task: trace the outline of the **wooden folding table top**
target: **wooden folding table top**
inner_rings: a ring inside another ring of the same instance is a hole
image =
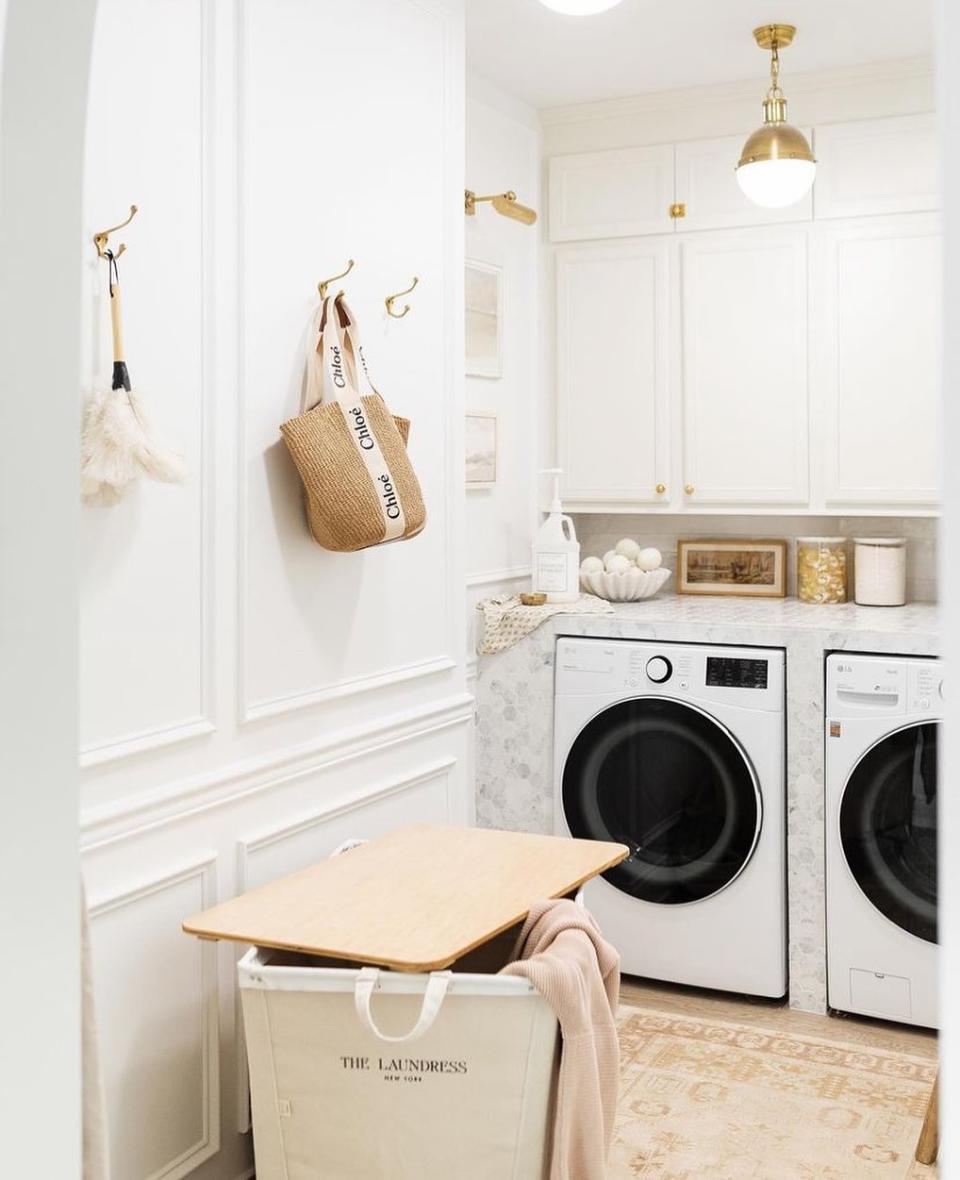
[[[630,850],[621,844],[464,827],[416,825],[405,827],[348,852],[248,892],[183,922],[184,931],[202,938],[228,940],[386,966],[403,971],[442,970],[470,950],[523,919],[537,900],[560,897],[624,859]]]

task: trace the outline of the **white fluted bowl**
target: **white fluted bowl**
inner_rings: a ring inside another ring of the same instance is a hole
[[[624,573],[618,574],[605,572],[595,573],[581,573],[580,578],[582,589],[602,599],[614,602],[626,602],[639,601],[653,597],[658,592],[671,576],[671,570],[661,567],[650,571],[643,571],[637,568],[632,568]]]

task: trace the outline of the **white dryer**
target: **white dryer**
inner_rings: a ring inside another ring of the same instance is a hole
[[[825,783],[828,1004],[835,1009],[937,1028],[937,763],[938,723],[943,717],[942,668],[937,660],[840,653],[827,657]]]
[[[624,972],[650,978],[769,997],[783,997],[787,988],[786,927],[784,654],[781,650],[562,637],[557,641],[555,693],[555,833],[629,844],[631,856],[585,888],[586,901],[608,939],[620,950]]]

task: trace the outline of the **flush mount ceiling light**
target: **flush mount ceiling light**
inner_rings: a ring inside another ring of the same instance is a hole
[[[622,0],[539,0],[544,6],[554,11],[567,15],[590,15],[599,13],[615,7]]]
[[[816,169],[816,163],[810,146],[802,132],[786,121],[787,101],[779,85],[779,50],[790,45],[796,32],[794,25],[774,24],[755,29],[753,35],[759,47],[771,51],[771,85],[763,102],[763,125],[749,136],[743,148],[736,172],[739,187],[751,201],[758,205],[771,208],[785,207],[802,199],[812,186]]]

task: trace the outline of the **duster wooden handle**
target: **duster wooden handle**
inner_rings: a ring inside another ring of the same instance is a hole
[[[119,282],[114,278],[110,288],[110,305],[113,347],[113,362],[123,362],[125,358],[124,353],[121,300]]]

